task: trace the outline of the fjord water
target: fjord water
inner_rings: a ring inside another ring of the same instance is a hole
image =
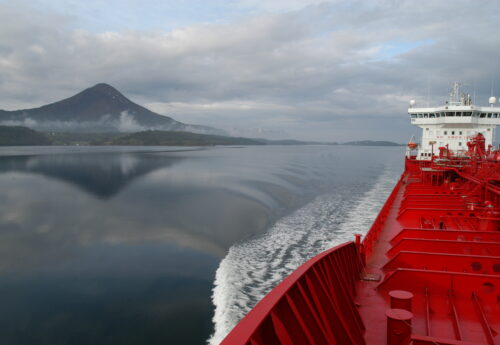
[[[303,146],[260,146],[252,147],[177,148],[154,147],[100,148],[53,147],[0,149],[0,303],[3,311],[0,315],[0,344],[203,344],[209,339],[216,344],[251,307],[285,276],[308,258],[333,245],[352,238],[353,233],[366,231],[402,171],[403,153],[400,147]]]

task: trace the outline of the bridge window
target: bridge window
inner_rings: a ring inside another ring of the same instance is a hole
[[[463,115],[466,116],[471,116],[471,112],[464,112]]]
[[[418,116],[415,114],[411,114],[411,118],[415,118]]]
[[[431,118],[435,118],[435,114],[434,113],[430,113],[432,114],[429,114],[430,119]]]
[[[480,118],[483,118],[487,115],[485,113],[481,113],[480,116]]]
[[[490,118],[492,117],[492,113],[488,113],[487,117]]]
[[[418,114],[418,118],[422,118],[423,116],[423,114]]]
[[[453,116],[455,116],[454,113],[455,112],[446,112],[446,116],[448,117]]]
[[[428,114],[426,112],[424,115],[424,118],[428,118]]]

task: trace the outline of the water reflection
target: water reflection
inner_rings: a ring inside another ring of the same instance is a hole
[[[219,156],[217,151],[210,153],[204,152],[195,153],[100,153],[10,156],[0,158],[0,202],[5,206],[0,211],[0,223],[3,239],[0,244],[0,268],[39,265],[72,255],[74,247],[99,243],[126,244],[159,242],[180,245],[221,257],[232,244],[263,232],[280,215],[298,206],[302,201],[300,193],[306,183],[304,172],[290,173],[276,172],[275,166],[265,168],[273,173],[267,173],[247,162],[237,154]],[[240,164],[233,165],[232,159]],[[19,255],[23,260],[16,260]]]
[[[203,344],[211,331],[212,307],[210,297],[215,270],[231,245],[263,233],[279,218],[304,204],[319,194],[337,189],[340,180],[343,186],[357,186],[351,190],[365,190],[380,173],[383,162],[368,149],[360,149],[357,156],[343,148],[320,147],[221,148],[186,152],[161,152],[157,150],[138,152],[101,152],[99,148],[76,153],[72,147],[54,154],[53,149],[25,149],[22,155],[0,155],[0,284],[0,305],[4,311],[0,317],[0,344]],[[364,169],[355,169],[361,160]]]
[[[179,220],[169,223],[170,213],[163,210],[167,204],[176,205],[177,214],[171,214],[174,219],[186,217],[187,209],[179,213],[178,197],[184,190],[168,179],[168,172],[185,158],[181,155],[138,153],[98,153],[92,154],[7,156],[0,158],[0,288],[0,304],[4,312],[0,317],[0,344],[164,344],[167,339],[175,343],[196,344],[202,342],[210,331],[210,293],[213,277],[222,249],[194,232],[183,233]],[[155,178],[151,176],[154,171],[162,171]],[[135,182],[140,182],[132,189],[127,191]],[[153,182],[166,177],[162,183]]]
[[[0,157],[0,301],[4,312],[0,317],[0,344],[119,344],[158,343],[199,344],[204,342],[211,330],[212,307],[210,297],[214,273],[220,259],[233,243],[264,231],[282,212],[298,203],[297,187],[278,176],[268,167],[269,173],[247,161],[243,150],[230,150],[223,154],[216,150],[195,152],[96,152],[56,154],[45,151]]]
[[[180,161],[182,157],[155,156],[147,154],[115,153],[88,154],[72,155],[67,154],[55,155],[13,156],[0,157],[0,173],[13,172],[23,172],[40,174],[52,178],[72,183],[80,188],[101,198],[110,198],[124,188],[135,179],[160,168],[172,166]]]

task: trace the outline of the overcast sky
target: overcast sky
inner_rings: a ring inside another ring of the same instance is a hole
[[[10,110],[38,106],[67,97],[99,82],[109,83],[133,100],[157,112],[183,122],[207,125],[253,135],[257,128],[264,130],[262,135],[303,139],[342,141],[353,139],[376,139],[406,141],[411,134],[420,132],[410,125],[406,111],[409,98],[415,98],[419,104],[442,104],[454,80],[462,81],[476,97],[476,104],[486,104],[492,88],[496,96],[500,96],[500,42],[499,25],[500,1],[461,0],[377,1],[256,0],[214,1],[192,0],[30,0],[0,1],[0,108]]]

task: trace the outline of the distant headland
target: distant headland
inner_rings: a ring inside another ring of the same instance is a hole
[[[255,138],[235,137],[194,133],[190,132],[170,131],[149,130],[132,133],[93,133],[71,132],[40,132],[26,127],[18,126],[0,126],[0,146],[35,146],[58,145],[64,146],[68,145],[73,146],[106,146],[110,145],[125,146],[203,146],[226,145],[343,145],[366,146],[401,146],[401,144],[387,141],[355,141],[339,144],[335,142],[322,142],[291,140],[271,140]]]

